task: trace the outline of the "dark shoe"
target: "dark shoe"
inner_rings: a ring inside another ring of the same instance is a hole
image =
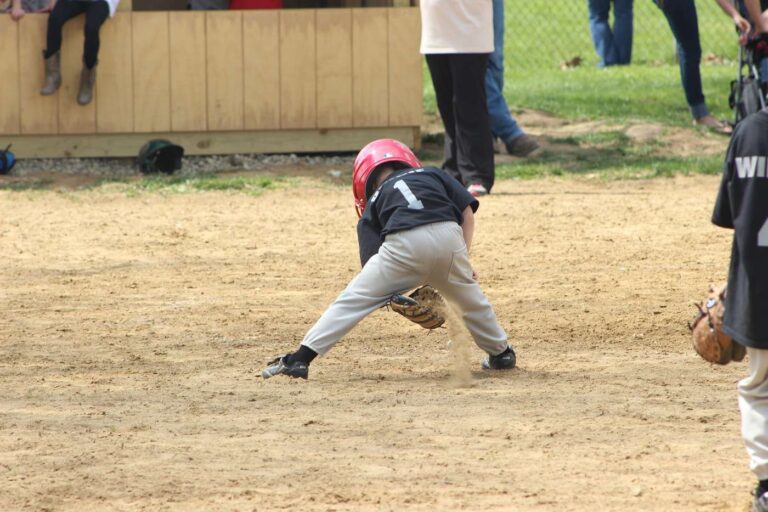
[[[752,512],[768,512],[768,493],[759,494],[759,487],[753,491],[754,499],[752,505]]]
[[[516,364],[516,355],[511,346],[508,346],[506,350],[500,354],[496,356],[489,355],[480,362],[483,369],[494,370],[510,370],[514,368]]]
[[[286,363],[286,359],[290,354],[285,354],[268,363],[268,365],[262,372],[262,378],[267,379],[282,374],[292,378],[298,378],[307,379],[309,366],[305,363],[301,362],[296,362],[289,364]]]
[[[504,143],[505,144],[507,151],[510,155],[518,157],[525,157],[532,156],[542,148],[534,137],[525,134]]]
[[[44,84],[39,94],[46,96],[53,95],[58,90],[62,83],[61,72],[61,57],[60,52],[58,52],[44,60],[45,73]]]
[[[88,104],[92,101],[96,78],[96,66],[90,69],[84,66],[81,73],[80,89],[77,100],[80,105],[84,106]]]

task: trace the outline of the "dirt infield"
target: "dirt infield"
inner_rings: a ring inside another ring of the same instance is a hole
[[[740,437],[735,382],[746,372],[743,364],[713,369],[693,355],[685,325],[709,281],[721,281],[726,275],[731,234],[708,225],[718,177],[683,177],[653,181],[595,182],[568,179],[499,183],[493,195],[482,200],[473,257],[483,285],[519,353],[519,368],[503,375],[479,371],[480,350],[471,348],[471,386],[457,388],[446,330],[429,335],[387,311],[376,312],[311,369],[310,381],[262,380],[258,372],[270,357],[290,349],[359,268],[350,190],[305,179],[295,186],[252,197],[242,193],[130,194],[103,189],[79,192],[0,192],[0,481],[0,510],[324,511],[435,510],[596,511],[747,510],[752,482]]]

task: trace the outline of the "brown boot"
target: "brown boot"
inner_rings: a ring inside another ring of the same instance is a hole
[[[80,105],[87,105],[92,101],[96,78],[96,66],[90,69],[84,66],[82,70],[81,77],[80,88],[77,100]]]
[[[39,94],[46,96],[53,95],[58,90],[61,85],[62,80],[61,77],[60,52],[58,52],[44,60],[45,66],[45,82]]]

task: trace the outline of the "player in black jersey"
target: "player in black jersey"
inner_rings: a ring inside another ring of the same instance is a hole
[[[742,433],[749,456],[751,469],[759,480],[752,509],[757,512],[768,512],[768,112],[764,110],[746,117],[737,127],[728,148],[721,186],[714,210],[712,221],[719,226],[734,229],[734,235],[725,304],[724,331],[739,343],[747,347],[749,358],[749,376],[739,382],[738,389],[742,423]]]
[[[468,256],[474,230],[474,214],[480,203],[456,180],[437,168],[424,168],[408,147],[397,141],[386,139],[372,142],[359,153],[354,164],[353,187],[359,219],[357,228],[362,269],[304,337],[297,351],[277,358],[261,373],[264,378],[282,374],[292,377],[307,378],[309,365],[316,356],[328,352],[341,338],[370,313],[387,303],[391,296],[429,283],[462,312],[462,318],[478,346],[489,355],[482,361],[483,368],[496,370],[511,369],[516,365],[516,356],[491,306],[478,284]]]

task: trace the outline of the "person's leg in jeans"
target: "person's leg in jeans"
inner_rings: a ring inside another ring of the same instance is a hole
[[[489,193],[493,185],[495,171],[493,142],[485,92],[485,76],[489,54],[452,54],[449,59],[453,84],[453,114],[455,118],[455,137],[457,166],[465,185],[481,184]]]
[[[687,102],[693,118],[698,119],[709,115],[703,92],[700,70],[701,50],[698,25],[697,13],[694,0],[669,0],[662,3],[662,9],[676,39],[681,79]]]
[[[450,59],[451,55],[445,54],[429,54],[425,55],[435,91],[437,104],[444,126],[444,160],[441,168],[466,186],[458,169],[454,108],[454,97],[453,80]]]
[[[614,0],[614,19],[613,32],[615,49],[616,49],[617,64],[624,65],[631,63],[633,32],[633,0]]]
[[[91,69],[97,64],[100,45],[100,28],[109,16],[110,12],[108,3],[104,1],[97,1],[99,2],[85,3],[87,5],[85,25],[85,37],[83,58],[85,65],[88,69]]]
[[[594,47],[600,59],[599,67],[604,67],[613,65],[617,63],[617,57],[614,42],[614,37],[609,24],[609,16],[611,0],[588,0],[589,19],[590,29]]]
[[[62,40],[62,35],[63,25],[70,19],[86,11],[90,3],[70,0],[58,0],[48,19],[47,32],[47,47],[44,53],[44,58],[47,59],[60,51]]]
[[[506,143],[525,134],[511,115],[509,107],[503,95],[504,71],[504,0],[493,0],[494,52],[490,55],[486,72],[485,81],[488,109],[493,135]]]

